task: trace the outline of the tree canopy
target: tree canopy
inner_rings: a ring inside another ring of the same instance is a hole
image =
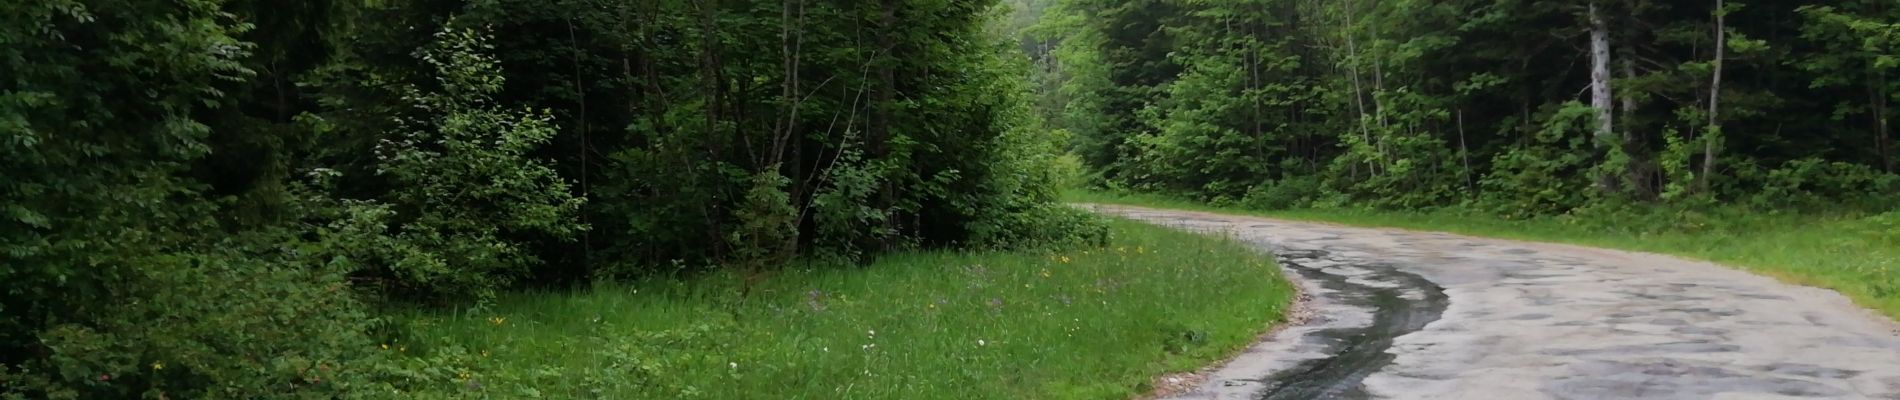
[[[1887,76],[1893,70],[1895,7],[1884,2],[1719,1],[1679,2],[1605,0],[1587,1],[1125,1],[1061,0],[1038,27],[1055,46],[1053,104],[1045,109],[1053,126],[1075,132],[1072,148],[1101,173],[1100,185],[1278,207],[1322,205],[1415,209],[1475,204],[1508,216],[1554,215],[1597,204],[1639,202],[1690,206],[1720,203],[1766,208],[1884,205],[1895,198],[1895,150],[1888,120],[1895,91]]]

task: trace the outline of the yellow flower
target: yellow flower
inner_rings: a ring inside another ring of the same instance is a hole
[[[1061,263],[1066,264],[1071,262],[1070,258],[1066,256],[1062,256],[1058,259]]]
[[[161,362],[154,362],[151,364],[151,368],[156,371],[157,370],[162,370],[164,366],[165,365]]]
[[[387,344],[381,344],[381,349],[385,350],[389,349],[389,345]]]
[[[1051,272],[1047,269],[1041,269],[1040,274],[1043,278],[1047,278],[1051,277]]]
[[[502,317],[491,317],[488,321],[492,324],[498,326],[502,325],[506,322],[506,318]]]

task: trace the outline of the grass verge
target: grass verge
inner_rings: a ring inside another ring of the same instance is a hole
[[[1717,226],[1694,229],[1655,229],[1653,221],[1594,221],[1587,223],[1559,218],[1508,220],[1468,211],[1397,212],[1350,209],[1309,209],[1278,211],[1262,211],[1210,206],[1203,203],[1152,195],[1073,192],[1065,194],[1065,201],[1221,212],[1362,226],[1373,226],[1449,232],[1486,237],[1564,243],[1666,254],[1715,262],[1790,282],[1836,290],[1863,306],[1900,321],[1900,239],[1893,212],[1883,216],[1723,213]]]
[[[742,278],[722,275],[598,287],[584,292],[510,294],[485,310],[448,313],[417,312],[399,321],[393,351],[415,353],[414,360],[439,366],[438,382],[444,393],[462,397],[876,399],[1126,398],[1147,391],[1152,376],[1199,368],[1246,346],[1287,308],[1294,290],[1265,255],[1232,241],[1117,220],[1108,245],[1062,251],[982,252],[921,252],[887,256],[868,266],[803,266],[780,272],[755,284],[749,297],[739,297]]]

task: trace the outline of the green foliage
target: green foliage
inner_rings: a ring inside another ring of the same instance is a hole
[[[1893,211],[1866,217],[1860,221],[1863,227],[1865,234],[1886,244],[1895,245],[1900,245],[1900,211]]]
[[[1696,194],[1693,183],[1697,181],[1699,173],[1692,165],[1695,152],[1702,147],[1700,140],[1683,139],[1674,134],[1676,130],[1670,128],[1665,136],[1665,144],[1657,159],[1666,182],[1659,196],[1665,200],[1676,201],[1689,199]]]
[[[440,92],[412,89],[409,99],[427,119],[409,122],[378,146],[379,171],[393,186],[384,205],[366,204],[368,217],[387,227],[388,239],[352,255],[368,266],[365,273],[388,281],[382,285],[395,293],[429,298],[488,297],[539,262],[523,241],[536,236],[567,240],[585,228],[574,217],[583,200],[571,194],[566,182],[550,166],[528,155],[556,133],[548,116],[528,111],[508,111],[489,103],[503,83],[482,33],[452,25],[436,35],[437,44],[417,55],[434,68]]]
[[[1896,191],[1900,191],[1900,176],[1882,173],[1866,166],[1842,162],[1829,162],[1815,157],[1790,161],[1768,172],[1761,179],[1761,190],[1750,199],[1753,205],[1765,208],[1809,207],[1814,208],[1825,207],[1830,204],[1884,205],[1900,199],[1895,197]]]
[[[803,254],[857,258],[914,246],[1060,246],[1106,238],[1099,220],[1053,203],[1058,179],[1072,179],[1079,168],[1057,169],[1056,140],[1037,122],[1010,47],[984,30],[996,2],[897,1],[859,4],[808,2],[445,1],[275,3],[256,0],[197,0],[151,3],[106,0],[22,2],[0,18],[0,175],[0,320],[0,396],[34,398],[273,398],[458,397],[473,384],[447,365],[473,361],[478,353],[443,345],[411,353],[374,309],[482,305],[506,290],[646,274],[723,261],[754,268],[778,267]],[[700,338],[632,335],[646,347],[617,348],[615,365],[586,378],[626,390],[681,390],[663,378],[654,355]],[[533,371],[502,397],[530,397],[557,377]]]
[[[1893,139],[1890,103],[1900,95],[1894,52],[1900,9],[1879,1],[1754,3],[1662,3],[1613,1],[1591,3],[1605,17],[1599,29],[1580,5],[1554,1],[1441,1],[1301,2],[1282,0],[1155,2],[1064,1],[1046,10],[1038,34],[1056,42],[1052,57],[1059,86],[1042,91],[1051,121],[1077,132],[1073,150],[1103,181],[1101,187],[1183,196],[1225,204],[1252,197],[1269,209],[1297,204],[1411,210],[1475,204],[1512,218],[1561,215],[1583,209],[1661,202],[1691,210],[1736,201],[1772,208],[1831,201],[1861,208],[1900,190],[1875,183],[1886,179],[1839,169],[1869,189],[1819,183],[1791,161],[1808,160],[1857,166],[1872,175],[1893,175],[1900,149]],[[1291,177],[1309,177],[1323,183],[1315,196],[1277,187]],[[1604,76],[1594,72],[1591,37],[1608,38]],[[1610,89],[1607,98],[1591,99],[1595,86]],[[1813,190],[1818,197],[1783,195]]]
[[[9,388],[30,397],[67,398],[150,397],[191,398],[303,398],[341,396],[365,389],[380,359],[368,350],[374,346],[364,333],[373,320],[354,299],[345,277],[348,269],[339,265],[310,264],[310,260],[257,258],[229,251],[193,254],[167,254],[137,261],[141,267],[128,272],[114,297],[132,301],[86,310],[84,315],[50,326],[38,336],[49,353],[45,361],[26,365],[19,377],[26,386]]]
[[[1588,167],[1589,134],[1595,111],[1584,104],[1572,102],[1557,110],[1529,142],[1494,157],[1491,163],[1493,170],[1480,181],[1484,191],[1484,203],[1498,214],[1512,219],[1541,215],[1551,215],[1583,206],[1591,193],[1589,175],[1583,171]]]
[[[366,332],[372,320],[359,305],[346,278],[353,268],[306,253],[312,245],[290,230],[265,230],[232,236],[219,225],[218,205],[191,173],[192,163],[208,157],[212,129],[200,116],[225,112],[234,84],[255,75],[242,61],[253,47],[235,38],[251,27],[213,1],[150,2],[52,1],[11,4],[0,25],[0,66],[10,78],[0,86],[0,197],[0,274],[0,394],[12,398],[312,398],[346,396],[365,382],[371,357]]]
[[[423,353],[442,372],[425,375],[435,392],[472,397],[727,399],[779,398],[1052,399],[1125,398],[1141,394],[1154,376],[1198,369],[1253,342],[1259,331],[1286,311],[1294,291],[1269,258],[1242,243],[1126,221],[1112,222],[1113,240],[1098,246],[991,252],[901,252],[885,254],[869,264],[816,264],[780,271],[771,279],[754,283],[752,299],[735,305],[729,295],[748,280],[736,270],[682,278],[604,285],[580,292],[537,292],[505,296],[492,307],[472,312],[422,311],[401,321],[410,353]]]
[[[1459,191],[1455,154],[1441,137],[1428,129],[1450,116],[1447,112],[1432,105],[1429,97],[1407,90],[1373,95],[1392,107],[1386,116],[1375,121],[1371,115],[1361,124],[1378,124],[1367,128],[1359,135],[1343,135],[1339,138],[1344,151],[1331,161],[1326,187],[1353,202],[1377,208],[1417,209],[1444,205],[1450,202]]]
[[[854,259],[862,255],[867,244],[881,242],[886,238],[895,234],[885,223],[889,216],[872,205],[872,196],[880,185],[879,175],[864,166],[861,157],[855,153],[845,153],[827,174],[826,179],[829,184],[821,189],[812,200],[811,210],[814,222],[817,226],[815,239],[818,248],[827,253],[825,258]]]
[[[1320,180],[1312,176],[1295,176],[1254,186],[1238,204],[1249,209],[1268,210],[1278,210],[1311,207],[1321,202],[1326,195]]]
[[[735,249],[737,264],[753,270],[776,266],[788,261],[796,247],[798,239],[796,226],[797,210],[790,202],[790,197],[783,189],[790,181],[775,171],[765,171],[751,178],[751,185],[735,213],[739,225],[727,238]]]

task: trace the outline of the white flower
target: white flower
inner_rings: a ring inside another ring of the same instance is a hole
[[[729,363],[729,367],[735,369],[739,366],[738,365],[736,362],[731,362],[733,363]]]
[[[876,334],[875,330],[868,330],[867,333],[868,336],[875,336]]]
[[[976,343],[980,346],[986,346],[987,344],[987,342],[986,341],[982,339],[978,339]]]

